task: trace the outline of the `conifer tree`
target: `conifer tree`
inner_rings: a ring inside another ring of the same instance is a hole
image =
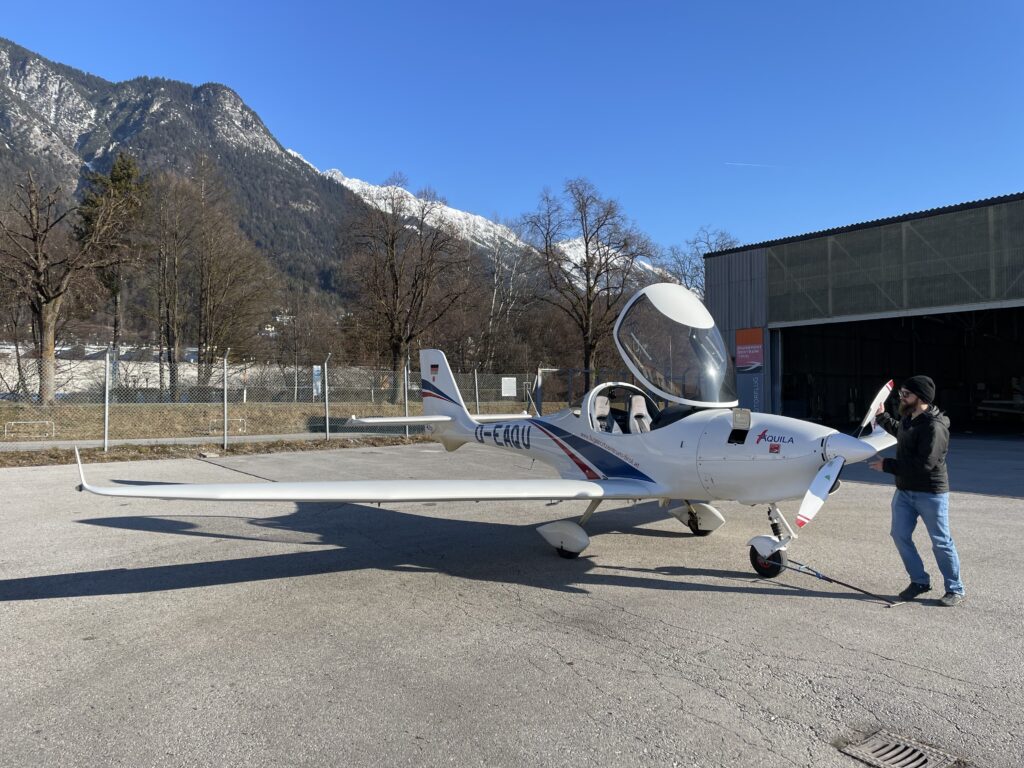
[[[112,341],[115,377],[117,369],[124,323],[123,296],[125,283],[129,272],[140,263],[140,252],[132,240],[142,206],[145,189],[140,177],[138,165],[132,156],[119,152],[108,175],[94,173],[88,175],[82,202],[79,207],[75,235],[80,245],[94,238],[97,228],[104,220],[105,211],[116,207],[121,213],[120,219],[96,247],[104,252],[106,265],[97,269],[97,278],[108,292],[112,304],[113,326]]]

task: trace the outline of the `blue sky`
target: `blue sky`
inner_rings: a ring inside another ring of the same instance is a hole
[[[0,22],[0,35],[52,59],[115,81],[145,75],[230,85],[259,114],[276,138],[317,166],[378,184],[396,170],[408,176],[411,189],[431,185],[455,207],[506,219],[535,208],[540,191],[576,176],[588,177],[660,244],[683,243],[701,224],[726,230],[745,243],[1024,190],[1024,101],[1021,97],[1024,3],[902,0],[898,2],[703,2],[568,0],[501,2],[192,2],[49,1],[43,13],[29,3],[8,4]]]

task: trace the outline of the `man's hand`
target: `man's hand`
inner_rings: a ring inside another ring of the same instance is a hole
[[[884,471],[883,466],[883,460],[879,459],[876,459],[868,463],[868,467],[873,470],[881,472]]]
[[[879,404],[875,415],[877,416],[883,414],[885,411],[885,407],[884,400],[883,402]]]

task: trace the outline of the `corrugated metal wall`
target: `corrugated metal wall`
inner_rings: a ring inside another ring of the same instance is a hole
[[[921,309],[1024,300],[1024,201],[1017,200],[874,226],[810,239],[782,243],[751,252],[766,252],[768,322],[773,324],[810,322],[838,317],[892,315]],[[709,263],[739,254],[709,258]]]
[[[733,357],[736,353],[736,331],[745,328],[764,328],[767,323],[766,250],[761,248],[713,257],[705,261],[705,302]],[[769,412],[776,409],[773,388],[768,385],[773,379],[773,365],[768,336],[764,336],[764,368],[762,372],[751,374],[738,374],[737,383],[741,406]]]
[[[713,317],[731,353],[735,356],[735,331],[742,328],[765,327],[767,323],[767,286],[766,249],[760,248],[708,258],[705,263],[705,303]]]
[[[852,320],[926,313],[929,308],[1024,306],[1024,198],[969,207],[796,240],[712,256],[705,260],[706,303],[731,353],[735,356],[735,331],[740,328],[814,324],[835,319]],[[781,345],[780,330],[765,333],[765,374],[769,388],[768,406],[777,413],[781,403]]]

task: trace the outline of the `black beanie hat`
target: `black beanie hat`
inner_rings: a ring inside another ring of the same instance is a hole
[[[936,389],[934,382],[930,377],[922,375],[917,375],[905,380],[902,384],[902,388],[916,395],[925,402],[930,404],[934,401]]]

